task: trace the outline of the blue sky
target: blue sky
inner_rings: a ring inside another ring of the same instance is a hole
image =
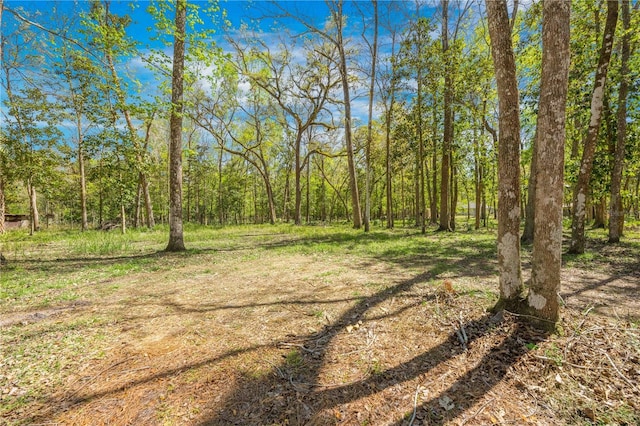
[[[232,26],[228,28],[205,20],[204,27],[216,29],[215,42],[226,51],[229,51],[225,36],[233,33],[244,23],[262,32],[261,36],[265,40],[275,40],[287,30],[294,34],[299,33],[304,28],[293,19],[275,21],[272,17],[276,15],[272,3],[265,1],[249,1],[223,0],[218,3],[225,13]],[[59,24],[57,16],[62,15],[72,16],[89,9],[89,1],[55,0],[4,0],[7,7],[29,16],[29,18],[47,27],[56,28]],[[138,41],[141,54],[153,49],[163,49],[170,57],[171,47],[164,47],[158,42],[151,39],[154,31],[150,31],[154,24],[152,16],[147,12],[149,1],[125,1],[111,0],[110,9],[112,13],[131,16],[132,21],[127,31],[129,36]],[[323,26],[330,14],[324,0],[319,1],[280,1],[279,5],[290,11],[297,16],[303,16],[319,27]],[[357,8],[367,11],[371,11],[371,2],[368,0],[356,2],[345,1],[344,12],[347,17],[346,35],[359,40],[361,33],[362,17]],[[156,91],[157,84],[155,74],[148,69],[139,56],[125,59],[121,65],[126,67],[131,75],[138,79],[144,87]],[[367,100],[354,93],[353,107],[355,116],[364,119]],[[16,27],[16,18],[5,11],[2,24],[3,32],[9,32]],[[423,15],[432,15],[436,9],[433,2],[428,2],[420,8]],[[407,22],[407,17],[402,13],[391,14],[391,21]],[[385,28],[380,25],[381,51],[385,52]],[[385,15],[387,7],[391,2],[379,1],[380,16]],[[415,5],[408,3],[410,10],[404,13],[414,13]],[[190,0],[190,2],[205,6],[206,2]],[[365,19],[371,19],[370,13],[365,12]]]

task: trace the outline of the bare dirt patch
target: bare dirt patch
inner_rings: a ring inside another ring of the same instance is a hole
[[[427,253],[411,267],[400,262],[346,253],[303,253],[251,248],[251,239],[242,239],[242,247],[160,257],[158,270],[138,272],[85,287],[82,310],[53,308],[35,321],[4,320],[1,330],[10,332],[3,344],[31,338],[31,350],[54,355],[65,351],[51,341],[76,334],[84,338],[79,354],[61,368],[27,383],[18,381],[12,353],[3,362],[0,395],[5,423],[93,425],[105,424],[248,425],[386,425],[587,424],[591,422],[622,424],[640,419],[638,304],[621,297],[638,284],[630,277],[572,268],[565,270],[567,304],[559,335],[546,336],[530,328],[508,313],[496,316],[485,311],[495,300],[496,287],[491,258],[481,251],[467,266],[435,267]],[[609,305],[622,309],[600,311],[593,298]],[[610,292],[611,286],[622,286],[621,293]],[[20,398],[27,398],[14,408],[8,406]],[[452,283],[453,291],[443,284],[445,277]],[[33,358],[41,363],[43,354]]]

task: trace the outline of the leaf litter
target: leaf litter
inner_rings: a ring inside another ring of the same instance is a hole
[[[268,425],[370,425],[601,424],[637,424],[640,420],[640,345],[638,312],[628,310],[623,317],[574,303],[564,307],[558,334],[545,335],[524,324],[518,316],[503,312],[496,315],[486,312],[496,294],[495,275],[472,268],[440,274],[356,255],[321,255],[269,250],[252,257],[231,248],[225,251],[197,253],[186,258],[167,255],[158,259],[169,266],[110,279],[85,287],[75,308],[54,310],[55,315],[6,311],[4,318],[31,315],[27,321],[2,322],[0,374],[0,417],[5,424]]]

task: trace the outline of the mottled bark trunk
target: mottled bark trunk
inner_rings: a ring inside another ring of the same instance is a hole
[[[559,315],[558,294],[560,289],[562,252],[562,223],[566,104],[570,55],[570,3],[563,0],[543,0],[543,52],[541,86],[537,128],[538,136],[536,190],[539,195],[535,199],[535,225],[531,283],[527,300],[528,312],[541,320],[538,325],[550,329],[554,328]]]
[[[172,78],[172,99],[170,123],[170,202],[169,223],[170,231],[169,240],[166,251],[181,251],[185,250],[183,235],[182,210],[182,125],[184,70],[186,11],[186,0],[176,0],[176,14],[175,18],[176,32],[174,38],[174,52]]]
[[[594,88],[592,93],[590,113],[590,121],[586,137],[584,141],[583,154],[573,197],[571,240],[569,252],[579,254],[585,251],[585,226],[586,204],[597,141],[602,115],[604,93],[607,74],[614,38],[615,29],[618,15],[618,1],[608,1],[607,6],[607,15],[604,33],[596,71]]]
[[[523,288],[521,272],[519,228],[520,220],[520,137],[519,102],[515,63],[506,0],[486,1],[492,55],[495,69],[499,102],[498,184],[498,240],[497,245],[500,288],[500,298],[499,305],[512,309],[517,308]]]
[[[450,154],[453,137],[453,111],[452,107],[453,95],[453,84],[451,64],[452,60],[448,57],[449,53],[448,26],[448,0],[442,0],[443,11],[442,30],[442,44],[445,64],[444,113],[444,130],[442,151],[440,207],[439,222],[439,231],[450,230],[450,205],[449,201],[450,165]]]
[[[523,233],[521,239],[521,243],[525,244],[529,244],[533,243],[534,237],[535,210],[536,188],[537,158],[537,128],[532,143],[532,156],[529,179],[527,191],[527,202],[525,210],[525,221]]]
[[[629,60],[631,52],[630,45],[630,10],[629,0],[622,0],[621,4],[622,8],[622,19],[624,32],[622,42],[620,81],[618,96],[617,125],[617,136],[614,159],[614,164],[611,177],[610,210],[608,237],[609,243],[617,243],[622,235],[624,226],[624,212],[622,204],[621,190],[621,186],[624,164],[627,122],[627,100],[629,89]]]

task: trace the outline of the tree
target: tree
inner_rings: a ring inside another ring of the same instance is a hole
[[[187,0],[176,0],[175,7],[175,24],[174,47],[171,102],[169,163],[170,193],[169,223],[170,229],[168,245],[165,250],[173,252],[185,250],[183,235],[182,210],[182,121],[185,51],[186,19]]]
[[[520,216],[518,167],[511,167],[511,174],[504,170],[513,164],[519,164],[518,154],[520,129],[517,84],[506,1],[486,1],[500,106],[499,187],[499,211],[498,248],[501,293],[497,308],[504,307],[531,314],[535,323],[545,328],[553,328],[558,318],[558,305],[557,294],[559,290],[562,247],[562,221],[564,148],[569,60],[570,3],[560,0],[545,0],[543,4],[543,46],[542,77],[538,117],[538,147],[536,151],[538,168],[536,179],[537,193],[545,195],[536,197],[535,204],[535,228],[531,286],[525,303],[520,297],[522,286],[520,274],[519,239],[519,222]]]
[[[489,30],[492,46],[491,50],[494,63],[499,101],[498,192],[498,263],[500,278],[500,305],[513,310],[519,302],[523,287],[521,272],[519,231],[520,219],[520,178],[519,167],[513,167],[520,163],[520,133],[519,100],[516,72],[506,0],[486,2]]]
[[[445,64],[444,115],[444,132],[442,149],[441,180],[439,227],[439,231],[451,230],[450,223],[450,215],[456,213],[448,211],[450,207],[449,202],[450,156],[454,130],[452,102],[453,100],[453,84],[451,64],[452,60],[449,53],[448,12],[449,4],[449,0],[442,0],[442,48]]]
[[[572,210],[571,240],[569,252],[578,254],[584,253],[585,245],[585,226],[587,199],[599,130],[601,124],[606,81],[609,63],[614,40],[614,36],[618,14],[618,1],[607,1],[607,17],[595,76],[594,87],[592,92],[589,124],[583,145],[583,153],[577,181],[574,190]]]
[[[344,101],[344,118],[345,146],[347,153],[347,157],[351,197],[352,203],[353,227],[359,230],[362,226],[362,219],[358,186],[354,155],[354,150],[352,138],[352,123],[350,86],[346,55],[344,36],[344,32],[345,18],[343,12],[343,0],[329,2],[329,6],[333,22],[336,27],[335,37],[328,38],[335,44],[338,51],[338,67],[341,79]]]
[[[569,65],[570,61],[569,43],[570,35],[570,3],[563,0],[545,0],[543,4],[543,26],[542,31],[543,49],[541,86],[537,126],[536,173],[535,223],[531,282],[527,299],[528,312],[545,323],[543,328],[553,328],[558,319],[558,293],[560,289],[560,277],[562,258],[562,232],[565,132]]]
[[[371,57],[371,70],[369,92],[369,97],[368,114],[366,152],[365,155],[366,161],[365,203],[364,226],[365,232],[369,232],[370,228],[371,198],[371,155],[372,133],[374,94],[376,75],[377,56],[378,50],[378,5],[377,0],[372,0],[374,12],[374,32],[373,43],[370,47]]]
[[[618,94],[617,127],[617,138],[615,146],[614,165],[611,176],[611,184],[610,215],[608,235],[608,241],[611,243],[618,243],[622,235],[624,224],[624,212],[622,204],[621,188],[625,151],[625,144],[627,133],[627,101],[630,81],[629,62],[631,52],[630,43],[631,32],[630,15],[630,9],[629,0],[621,0],[623,26],[620,79]]]

